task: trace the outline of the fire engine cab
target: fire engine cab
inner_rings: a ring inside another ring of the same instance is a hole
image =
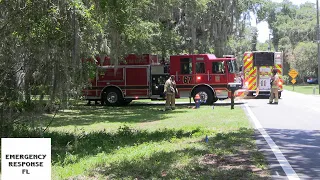
[[[280,80],[279,85],[279,98],[281,97],[281,93],[283,90],[283,77],[282,79],[283,71],[283,56],[282,52],[257,51],[252,52],[244,52],[243,66],[242,70],[244,79],[244,84],[243,88],[247,90],[249,96],[257,95],[262,94],[270,94],[271,86],[270,82],[270,78],[272,75],[272,69],[277,69]]]
[[[184,55],[176,55],[170,56],[170,63],[160,62],[156,55],[145,54],[141,56],[130,54],[118,65],[110,65],[110,57],[97,58],[96,78],[91,79],[90,87],[83,90],[85,99],[91,101],[101,101],[101,104],[114,105],[122,105],[129,104],[132,100],[139,99],[165,99],[163,92],[165,82],[171,75],[175,75],[175,79],[178,91],[177,98],[186,97],[192,98],[199,93],[204,104],[212,104],[219,99],[225,99],[231,96],[230,92],[227,88],[227,84],[235,81],[237,67],[235,58],[226,55],[222,58],[218,58],[212,54]]]

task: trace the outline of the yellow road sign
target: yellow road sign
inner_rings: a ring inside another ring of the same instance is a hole
[[[299,73],[294,69],[291,69],[289,73],[288,72],[289,76],[291,76],[293,79],[296,78]]]
[[[294,84],[296,83],[296,79],[292,79],[291,81],[293,85]]]

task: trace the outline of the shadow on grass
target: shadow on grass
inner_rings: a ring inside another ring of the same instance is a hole
[[[185,167],[179,172],[177,168],[173,166],[178,161],[183,157],[187,155],[190,156],[199,156],[205,154],[206,152],[205,150],[201,150],[194,148],[188,148],[182,150],[167,152],[157,152],[153,153],[151,157],[137,159],[133,161],[131,160],[126,160],[115,162],[109,164],[105,167],[99,167],[94,170],[91,174],[98,173],[111,179],[115,178],[118,179],[152,179],[165,177],[169,179],[180,177],[188,178],[192,176],[186,175],[189,173]]]
[[[147,104],[133,103],[128,106],[116,107],[92,106],[75,106],[69,111],[63,112],[59,112],[59,116],[55,117],[50,127],[75,126],[88,125],[105,122],[135,123],[148,122],[163,120],[169,117],[168,114],[181,114],[187,112],[187,109],[190,109],[190,103],[180,104],[176,105],[177,109],[173,111],[163,111],[165,106],[157,104]],[[213,106],[230,106],[230,103],[218,103]],[[240,105],[243,103],[235,103],[235,105]],[[51,119],[46,117],[42,117],[45,119]]]
[[[59,112],[59,116],[54,119],[50,127],[56,127],[67,126],[71,125],[74,126],[89,125],[104,122],[112,122],[131,123],[146,122],[157,121],[166,119],[165,115],[169,114],[184,113],[184,107],[178,107],[179,111],[175,110],[176,111],[163,111],[164,107],[160,105],[149,105],[146,104],[142,105],[132,105],[124,107],[114,107],[92,106],[77,106],[73,107],[71,111],[63,112]]]
[[[256,168],[257,162],[261,162],[264,163],[264,161],[258,161],[251,155],[255,153],[253,137],[253,130],[249,129],[240,129],[239,131],[227,133],[219,133],[209,139],[208,143],[201,141],[191,143],[191,147],[182,147],[178,150],[156,151],[149,157],[138,157],[134,159],[121,158],[124,160],[119,160],[114,162],[110,162],[105,165],[99,165],[89,172],[89,176],[101,175],[107,179],[161,179],[231,179],[267,179],[265,171],[261,170],[253,172],[253,168]],[[202,144],[206,148],[197,148]]]
[[[131,129],[127,126],[123,126],[118,129],[116,133],[107,133],[103,131],[76,134],[60,132],[46,132],[44,135],[45,138],[51,138],[52,150],[52,163],[57,165],[62,166],[79,162],[80,159],[87,156],[93,156],[103,152],[106,153],[111,153],[121,147],[137,146],[144,143],[151,142],[169,141],[173,138],[175,139],[179,139],[188,137],[192,137],[195,133],[201,133],[201,129],[198,128],[193,130],[187,131],[172,129],[166,129],[158,130],[151,132],[144,130],[139,130]],[[25,131],[23,132],[19,131],[21,132],[15,134],[15,137],[22,137],[27,138],[38,137],[40,136],[32,132]]]

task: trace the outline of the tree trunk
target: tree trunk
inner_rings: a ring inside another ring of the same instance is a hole
[[[31,103],[30,85],[32,77],[32,73],[29,65],[25,66],[26,69],[25,74],[24,92],[25,96],[25,100],[28,105],[32,104]]]
[[[5,125],[4,111],[3,108],[4,108],[2,104],[0,107],[0,129],[1,137],[5,137],[4,131]]]
[[[226,44],[225,40],[219,38],[214,41],[214,45],[215,49],[214,50],[215,52],[215,56],[218,57],[223,57],[225,49]]]
[[[192,21],[191,31],[192,39],[192,46],[190,52],[191,50],[191,54],[194,54],[195,52],[197,40],[196,33],[196,20],[195,17]]]
[[[50,106],[55,102],[57,87],[57,77],[59,72],[58,70],[58,66],[56,61],[54,60],[53,65],[52,80],[52,86],[50,100]],[[55,58],[51,58],[53,59]]]
[[[118,31],[116,29],[112,28],[111,33],[111,47],[110,51],[111,57],[111,63],[117,65],[118,65],[119,62],[120,52],[121,54],[120,47],[121,49],[120,44],[120,35]]]

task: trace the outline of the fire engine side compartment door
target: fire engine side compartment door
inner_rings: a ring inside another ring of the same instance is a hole
[[[130,97],[147,98],[149,95],[149,84],[150,70],[150,66],[146,65],[147,66],[131,66],[133,67],[127,66],[125,69],[125,88],[124,86],[126,97]]]
[[[208,69],[211,69],[208,66],[208,61],[207,57],[206,57],[202,55],[195,55],[194,59],[195,61],[195,65],[194,63],[195,69],[195,74],[193,79],[195,80],[195,84],[208,84],[209,80],[208,75]]]

